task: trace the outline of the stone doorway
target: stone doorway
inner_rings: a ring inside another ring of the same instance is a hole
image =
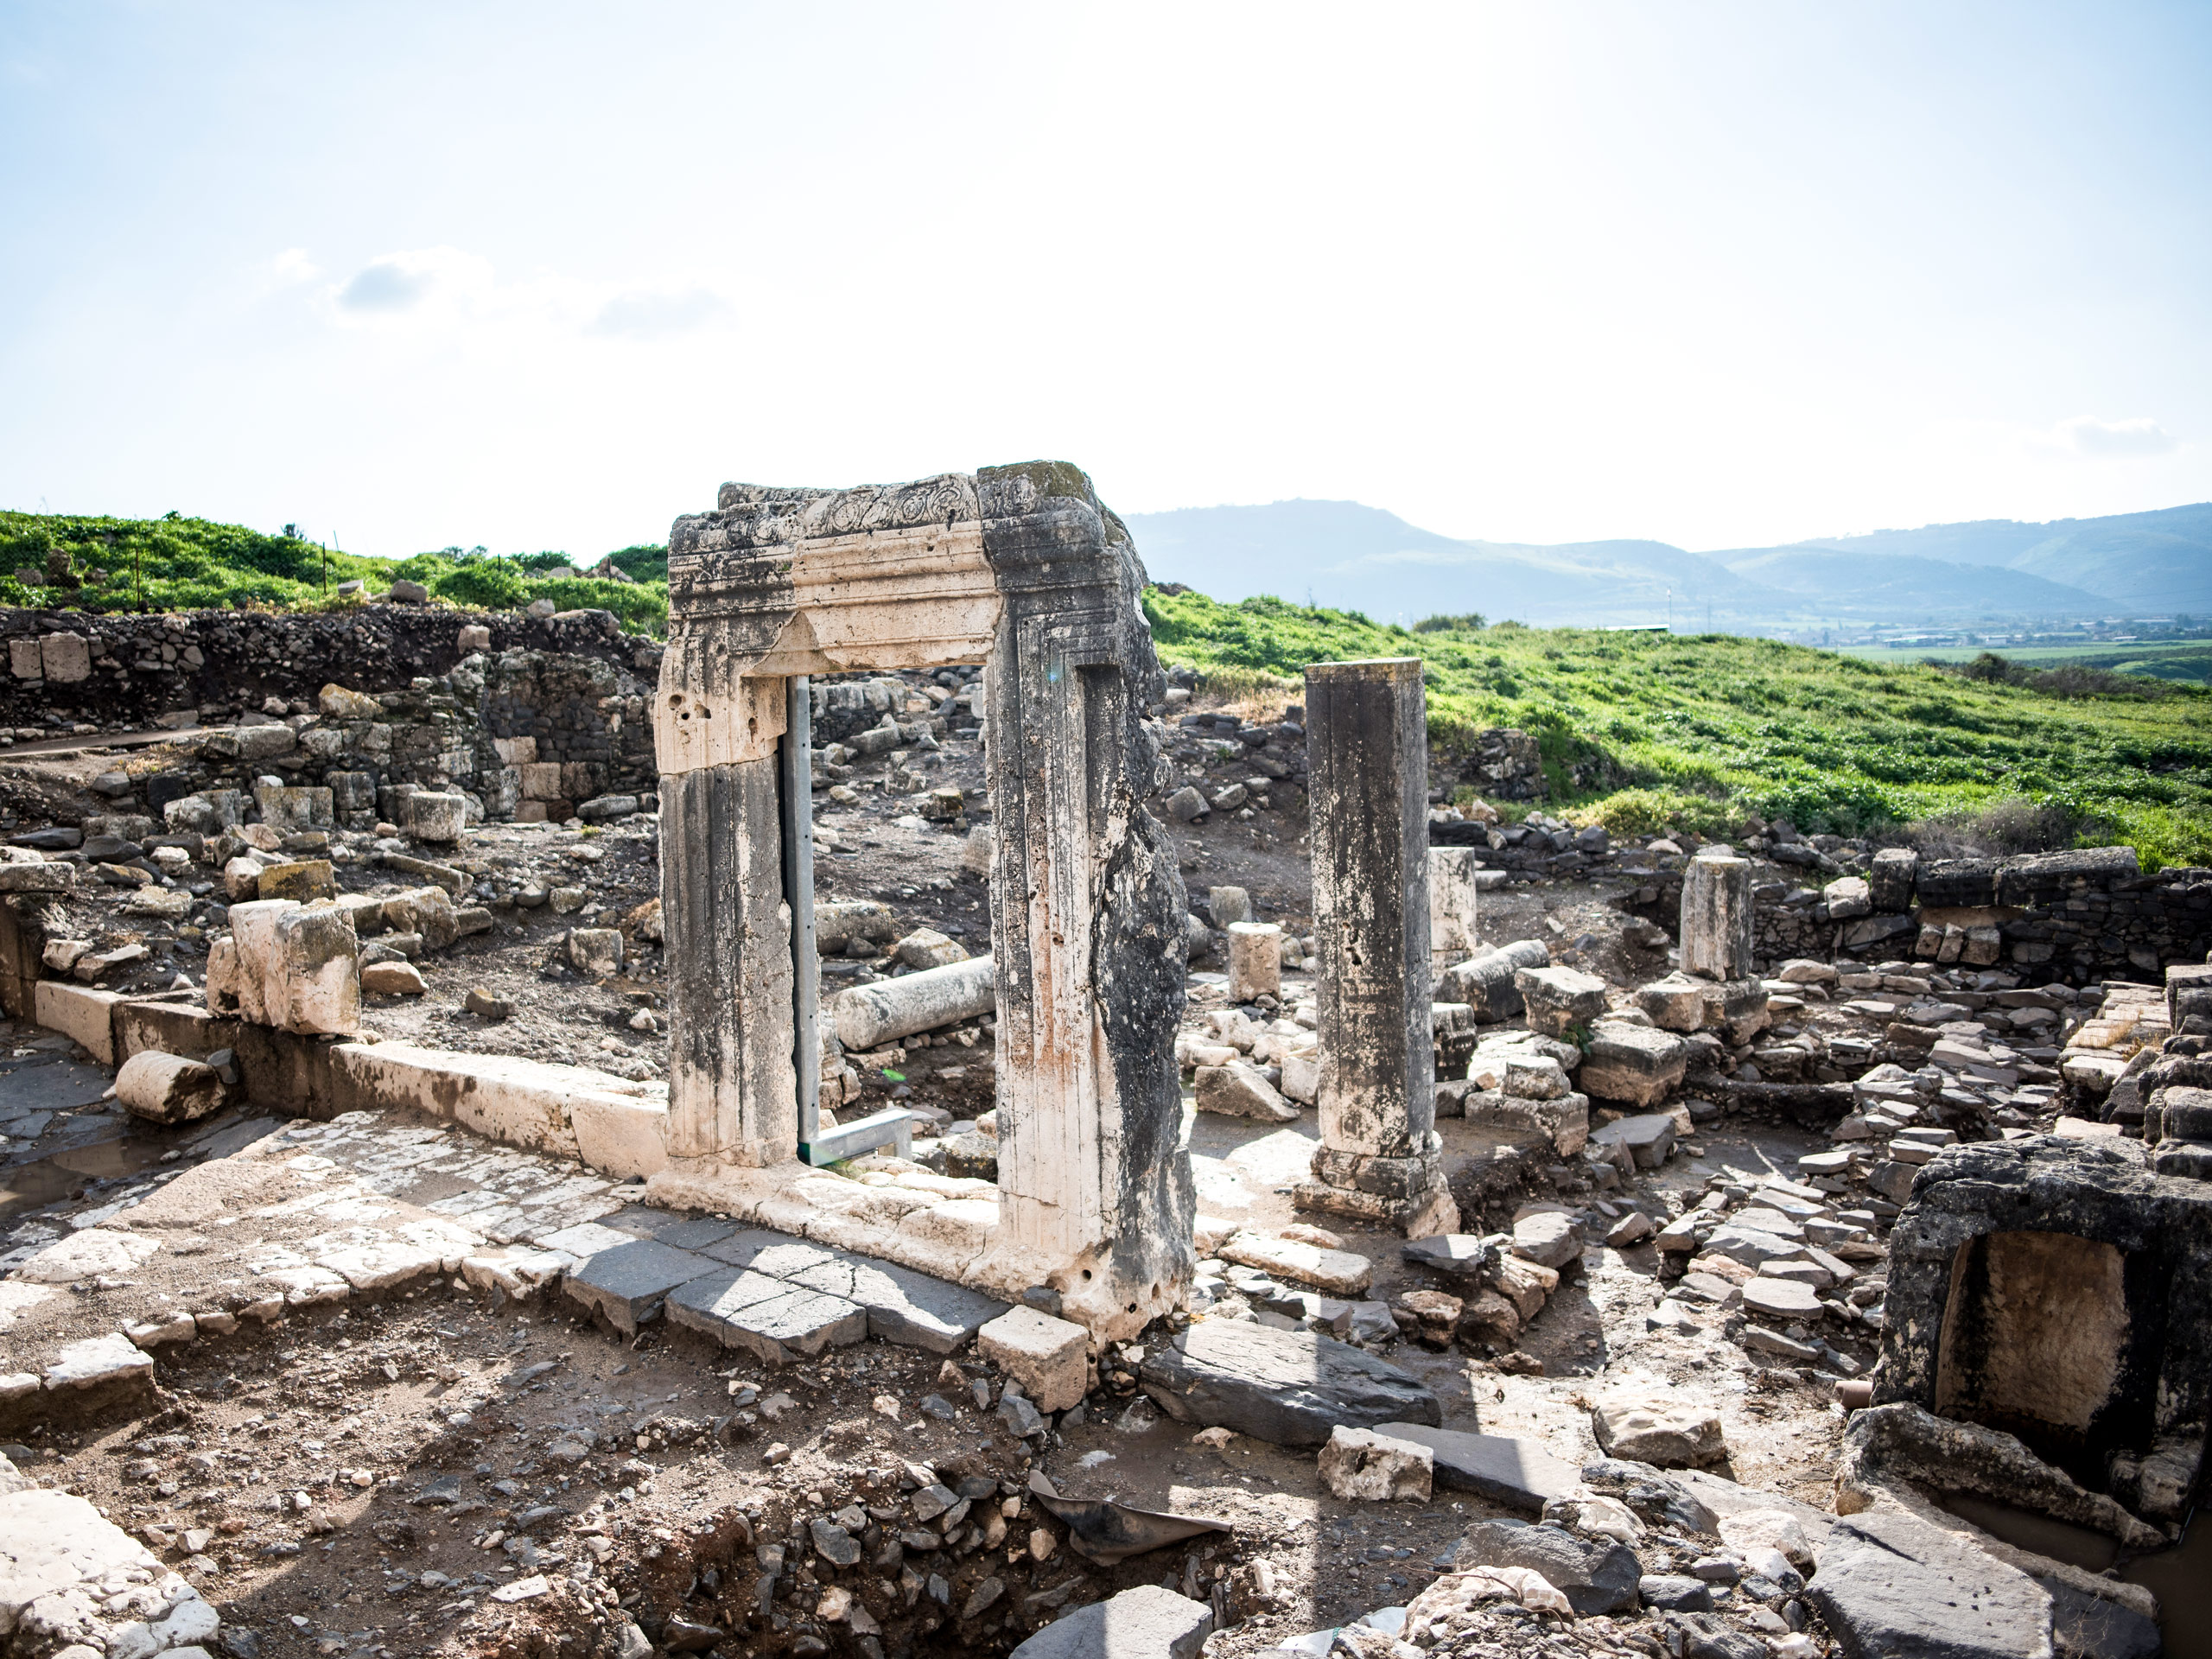
[[[671,637],[656,703],[671,1024],[668,1191],[1008,1294],[1046,1284],[1099,1336],[1133,1332],[1173,1305],[1189,1270],[1192,1198],[1173,1048],[1184,976],[1183,886],[1160,825],[1145,809],[1159,751],[1145,717],[1165,688],[1139,603],[1144,574],[1126,531],[1073,466],[1042,461],[894,486],[832,491],[724,485],[715,512],[677,520],[671,538]],[[997,985],[1000,1196],[995,1214],[830,1220],[805,1213],[820,1198],[838,1198],[799,1159],[813,1089],[816,957],[808,929],[811,881],[803,676],[984,663],[988,784],[995,820],[990,930]]]

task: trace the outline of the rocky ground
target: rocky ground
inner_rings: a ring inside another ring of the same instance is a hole
[[[1462,1223],[1456,1257],[1294,1208],[1319,1132],[1294,1080],[1310,1048],[1312,931],[1297,708],[1204,709],[1170,709],[1166,783],[1199,946],[1183,1035],[1203,1262],[1187,1313],[1100,1357],[1079,1408],[1039,1414],[972,1344],[944,1354],[877,1338],[769,1361],[660,1318],[630,1330],[526,1266],[531,1251],[588,1259],[580,1227],[652,1238],[680,1222],[577,1170],[389,1113],[312,1125],[226,1113],[175,1129],[129,1121],[69,1039],[15,1025],[0,1063],[0,1372],[30,1372],[123,1327],[144,1354],[1,1449],[34,1482],[89,1498],[219,1611],[230,1655],[1003,1653],[1059,1616],[1139,1586],[1163,1586],[1211,1611],[1207,1653],[1824,1655],[1837,1636],[1805,1587],[1806,1529],[1829,1522],[1845,1415],[1879,1341],[1885,1236],[1913,1169],[1947,1141],[2048,1128],[2077,1100],[2061,1066],[2106,1084],[2158,1020],[2126,988],[2031,991],[1998,969],[1903,959],[1793,961],[1760,987],[1763,1019],[1692,1031],[1675,1077],[1649,1102],[1586,1103],[1580,1135],[1553,1109],[1586,1059],[1516,1013],[1439,1031],[1455,1057],[1440,1133]],[[144,825],[86,823],[86,791],[118,755],[19,757],[5,781],[19,822],[73,819],[79,837],[16,838],[82,868],[66,907],[84,983],[196,995],[247,851],[270,864],[327,857],[338,890],[380,901],[439,884],[466,922],[445,940],[388,925],[365,932],[364,963],[405,966],[420,983],[367,998],[378,1036],[590,1065],[640,1081],[665,1076],[655,816],[627,808],[566,825],[482,825],[438,848],[393,833],[239,832],[195,849]],[[965,676],[906,677],[898,705],[824,738],[816,814],[818,902],[888,911],[824,960],[823,993],[988,946],[988,896],[969,836],[989,820]],[[1467,1446],[1436,1448],[1419,1493],[1378,1502],[1304,1446],[1171,1416],[1173,1339],[1319,1331],[1394,1367],[1435,1399],[1441,1428],[1517,1446],[1514,1478],[1470,1472]],[[1659,1033],[1672,943],[1636,900],[1687,849],[1595,842],[1538,816],[1510,829],[1568,865],[1484,885],[1471,950],[1524,939],[1602,982],[1591,1026]],[[852,1057],[852,1112],[895,1101],[970,1121],[918,1144],[918,1160],[954,1176],[989,1175],[990,1029],[982,1019]],[[1109,1500],[1203,1523],[1174,1542],[1107,1562],[1068,1500]],[[1232,1001],[1220,925],[1245,915],[1283,928],[1282,982],[1268,999]],[[1201,1068],[1249,1071],[1260,1116],[1200,1111]],[[404,1241],[407,1271],[346,1274],[344,1253]],[[472,1194],[496,1188],[530,1216],[471,1232]],[[621,961],[579,960],[573,929],[618,929]],[[1543,1519],[1546,1556],[1481,1523]],[[1834,874],[1866,868],[1871,848],[1810,848]],[[1756,826],[1761,847],[1798,845],[1785,826]]]

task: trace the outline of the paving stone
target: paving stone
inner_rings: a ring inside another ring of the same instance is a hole
[[[46,1371],[42,1385],[48,1391],[151,1381],[154,1361],[124,1333],[118,1332],[69,1344],[61,1349]]]
[[[867,1311],[845,1299],[798,1287],[784,1280],[746,1268],[721,1268],[705,1274],[674,1289],[667,1302],[671,1321],[713,1337],[724,1346],[745,1349],[770,1363],[785,1364],[861,1340],[868,1332]]]
[[[584,1256],[564,1280],[564,1294],[585,1306],[603,1313],[620,1331],[633,1335],[640,1324],[658,1317],[670,1291],[714,1271],[716,1264],[706,1256],[671,1248],[654,1240],[627,1238],[620,1244]]]
[[[105,1274],[129,1274],[160,1249],[159,1241],[141,1235],[95,1228],[83,1229],[41,1249],[16,1268],[14,1277],[29,1283],[52,1285],[68,1284]]]
[[[967,1344],[983,1325],[1007,1312],[1007,1305],[975,1291],[893,1264],[858,1257],[846,1257],[800,1268],[783,1275],[791,1285],[834,1295],[859,1305],[868,1313],[868,1333],[877,1338],[940,1354],[950,1354]]]
[[[1634,1607],[1643,1571],[1635,1552],[1624,1545],[1580,1537],[1560,1528],[1509,1519],[1477,1522],[1450,1548],[1448,1566],[1460,1572],[1477,1567],[1515,1567],[1537,1572],[1565,1595],[1577,1615],[1586,1617]]]
[[[1529,1514],[1540,1514],[1548,1499],[1573,1495],[1581,1484],[1578,1468],[1550,1454],[1536,1443],[1515,1437],[1459,1431],[1404,1422],[1378,1424],[1376,1433],[1427,1446],[1433,1454],[1435,1485],[1441,1489],[1471,1491],[1490,1502]]]
[[[1427,1268],[1451,1277],[1472,1280],[1486,1279],[1496,1265],[1497,1250],[1478,1236],[1446,1233],[1409,1242],[1400,1247],[1401,1259],[1408,1265]]]
[[[1901,1511],[1870,1511],[1838,1521],[1820,1551],[1818,1567],[1806,1592],[1849,1659],[2008,1659],[2051,1652],[2052,1597],[2035,1579],[1996,1560],[1963,1539]]]
[[[638,1235],[596,1222],[585,1222],[546,1232],[531,1241],[541,1249],[561,1251],[579,1261],[631,1242]]]
[[[746,1229],[702,1248],[701,1253],[729,1266],[750,1268],[783,1277],[814,1266],[841,1260],[846,1254],[831,1248],[790,1235],[764,1229]]]
[[[1287,1278],[1341,1297],[1355,1297],[1368,1288],[1373,1275],[1373,1263],[1363,1255],[1242,1230],[1222,1244],[1216,1253],[1224,1260],[1264,1271],[1278,1278]]]
[[[1794,1320],[1817,1319],[1826,1312],[1813,1286],[1793,1280],[1781,1279],[1762,1273],[1742,1286],[1743,1306],[1748,1311]]]
[[[978,1332],[978,1352],[1020,1382],[1041,1411],[1064,1411],[1080,1402],[1087,1389],[1088,1332],[1084,1327],[1027,1306],[1017,1306],[989,1321]]]
[[[1372,1429],[1337,1426],[1319,1453],[1319,1471],[1332,1495],[1342,1501],[1428,1501],[1433,1481],[1433,1454],[1427,1446],[1413,1440],[1393,1438]]]
[[[441,1257],[437,1253],[395,1240],[360,1243],[316,1255],[315,1265],[341,1276],[356,1290],[368,1292],[385,1290],[441,1271]]]
[[[1304,1331],[1277,1331],[1253,1323],[1207,1319],[1166,1343],[1149,1349],[1139,1371],[1147,1393],[1177,1421],[1228,1427],[1275,1444],[1319,1446],[1338,1424],[1368,1427],[1393,1422],[1442,1426],[1442,1408],[1437,1395],[1408,1372],[1355,1348]]]
[[[1675,1119],[1669,1114],[1648,1113],[1621,1118],[1592,1130],[1590,1139],[1596,1145],[1624,1145],[1638,1168],[1658,1168],[1675,1147],[1677,1133]]]
[[[1211,1607],[1158,1586],[1141,1586],[1070,1612],[1034,1633],[1013,1651],[1013,1659],[1196,1659],[1214,1628]]]

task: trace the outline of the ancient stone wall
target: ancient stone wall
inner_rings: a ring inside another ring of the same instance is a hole
[[[371,693],[404,690],[416,678],[443,677],[474,651],[553,652],[595,661],[652,681],[661,654],[658,641],[623,632],[612,613],[592,609],[539,618],[517,613],[473,613],[442,607],[381,604],[320,614],[236,611],[116,614],[0,608],[0,640],[5,643],[8,671],[0,677],[0,728],[15,727],[17,741],[67,733],[84,724],[111,730],[150,728],[164,715],[209,724],[245,710],[258,710],[270,696],[311,704],[322,684],[334,682]],[[464,645],[464,628],[486,632]]]
[[[2185,867],[2142,873],[2131,849],[2121,848],[1988,859],[1915,861],[1910,855],[1884,855],[1903,875],[1902,884],[1819,887],[1762,870],[1754,886],[1754,950],[1765,968],[1797,957],[1905,958],[2010,968],[2031,983],[2155,979],[2168,963],[2203,961],[2212,944],[2212,870]],[[1672,931],[1680,912],[1682,872],[1667,871],[1629,895],[1627,908]]]

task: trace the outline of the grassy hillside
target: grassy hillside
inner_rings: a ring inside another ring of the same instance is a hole
[[[551,551],[504,558],[454,548],[396,562],[329,551],[301,538],[171,514],[159,520],[142,520],[0,512],[0,604],[106,611],[199,609],[245,604],[270,609],[323,609],[360,602],[334,594],[340,582],[359,578],[372,594],[384,593],[396,578],[422,582],[439,599],[468,608],[516,609],[544,597],[561,609],[601,608],[612,611],[634,632],[666,632],[666,549],[633,546],[612,556],[633,582],[547,577],[549,568],[599,563]],[[48,574],[56,555],[67,555],[67,578],[78,586],[22,581],[22,571]]]
[[[1753,638],[1459,625],[1420,632],[1264,598],[1225,607],[1197,594],[1151,591],[1144,601],[1163,660],[1190,662],[1224,687],[1295,686],[1306,662],[1414,654],[1426,664],[1432,742],[1446,766],[1475,729],[1517,726],[1537,735],[1555,799],[1621,831],[1678,824],[1707,833],[1727,830],[1747,810],[1789,817],[1802,830],[1857,833],[1928,819],[1962,818],[2024,800],[2088,841],[2133,843],[2147,863],[2212,864],[2212,691],[2155,681],[2128,695],[2056,696],[1920,664],[1892,665]]]

